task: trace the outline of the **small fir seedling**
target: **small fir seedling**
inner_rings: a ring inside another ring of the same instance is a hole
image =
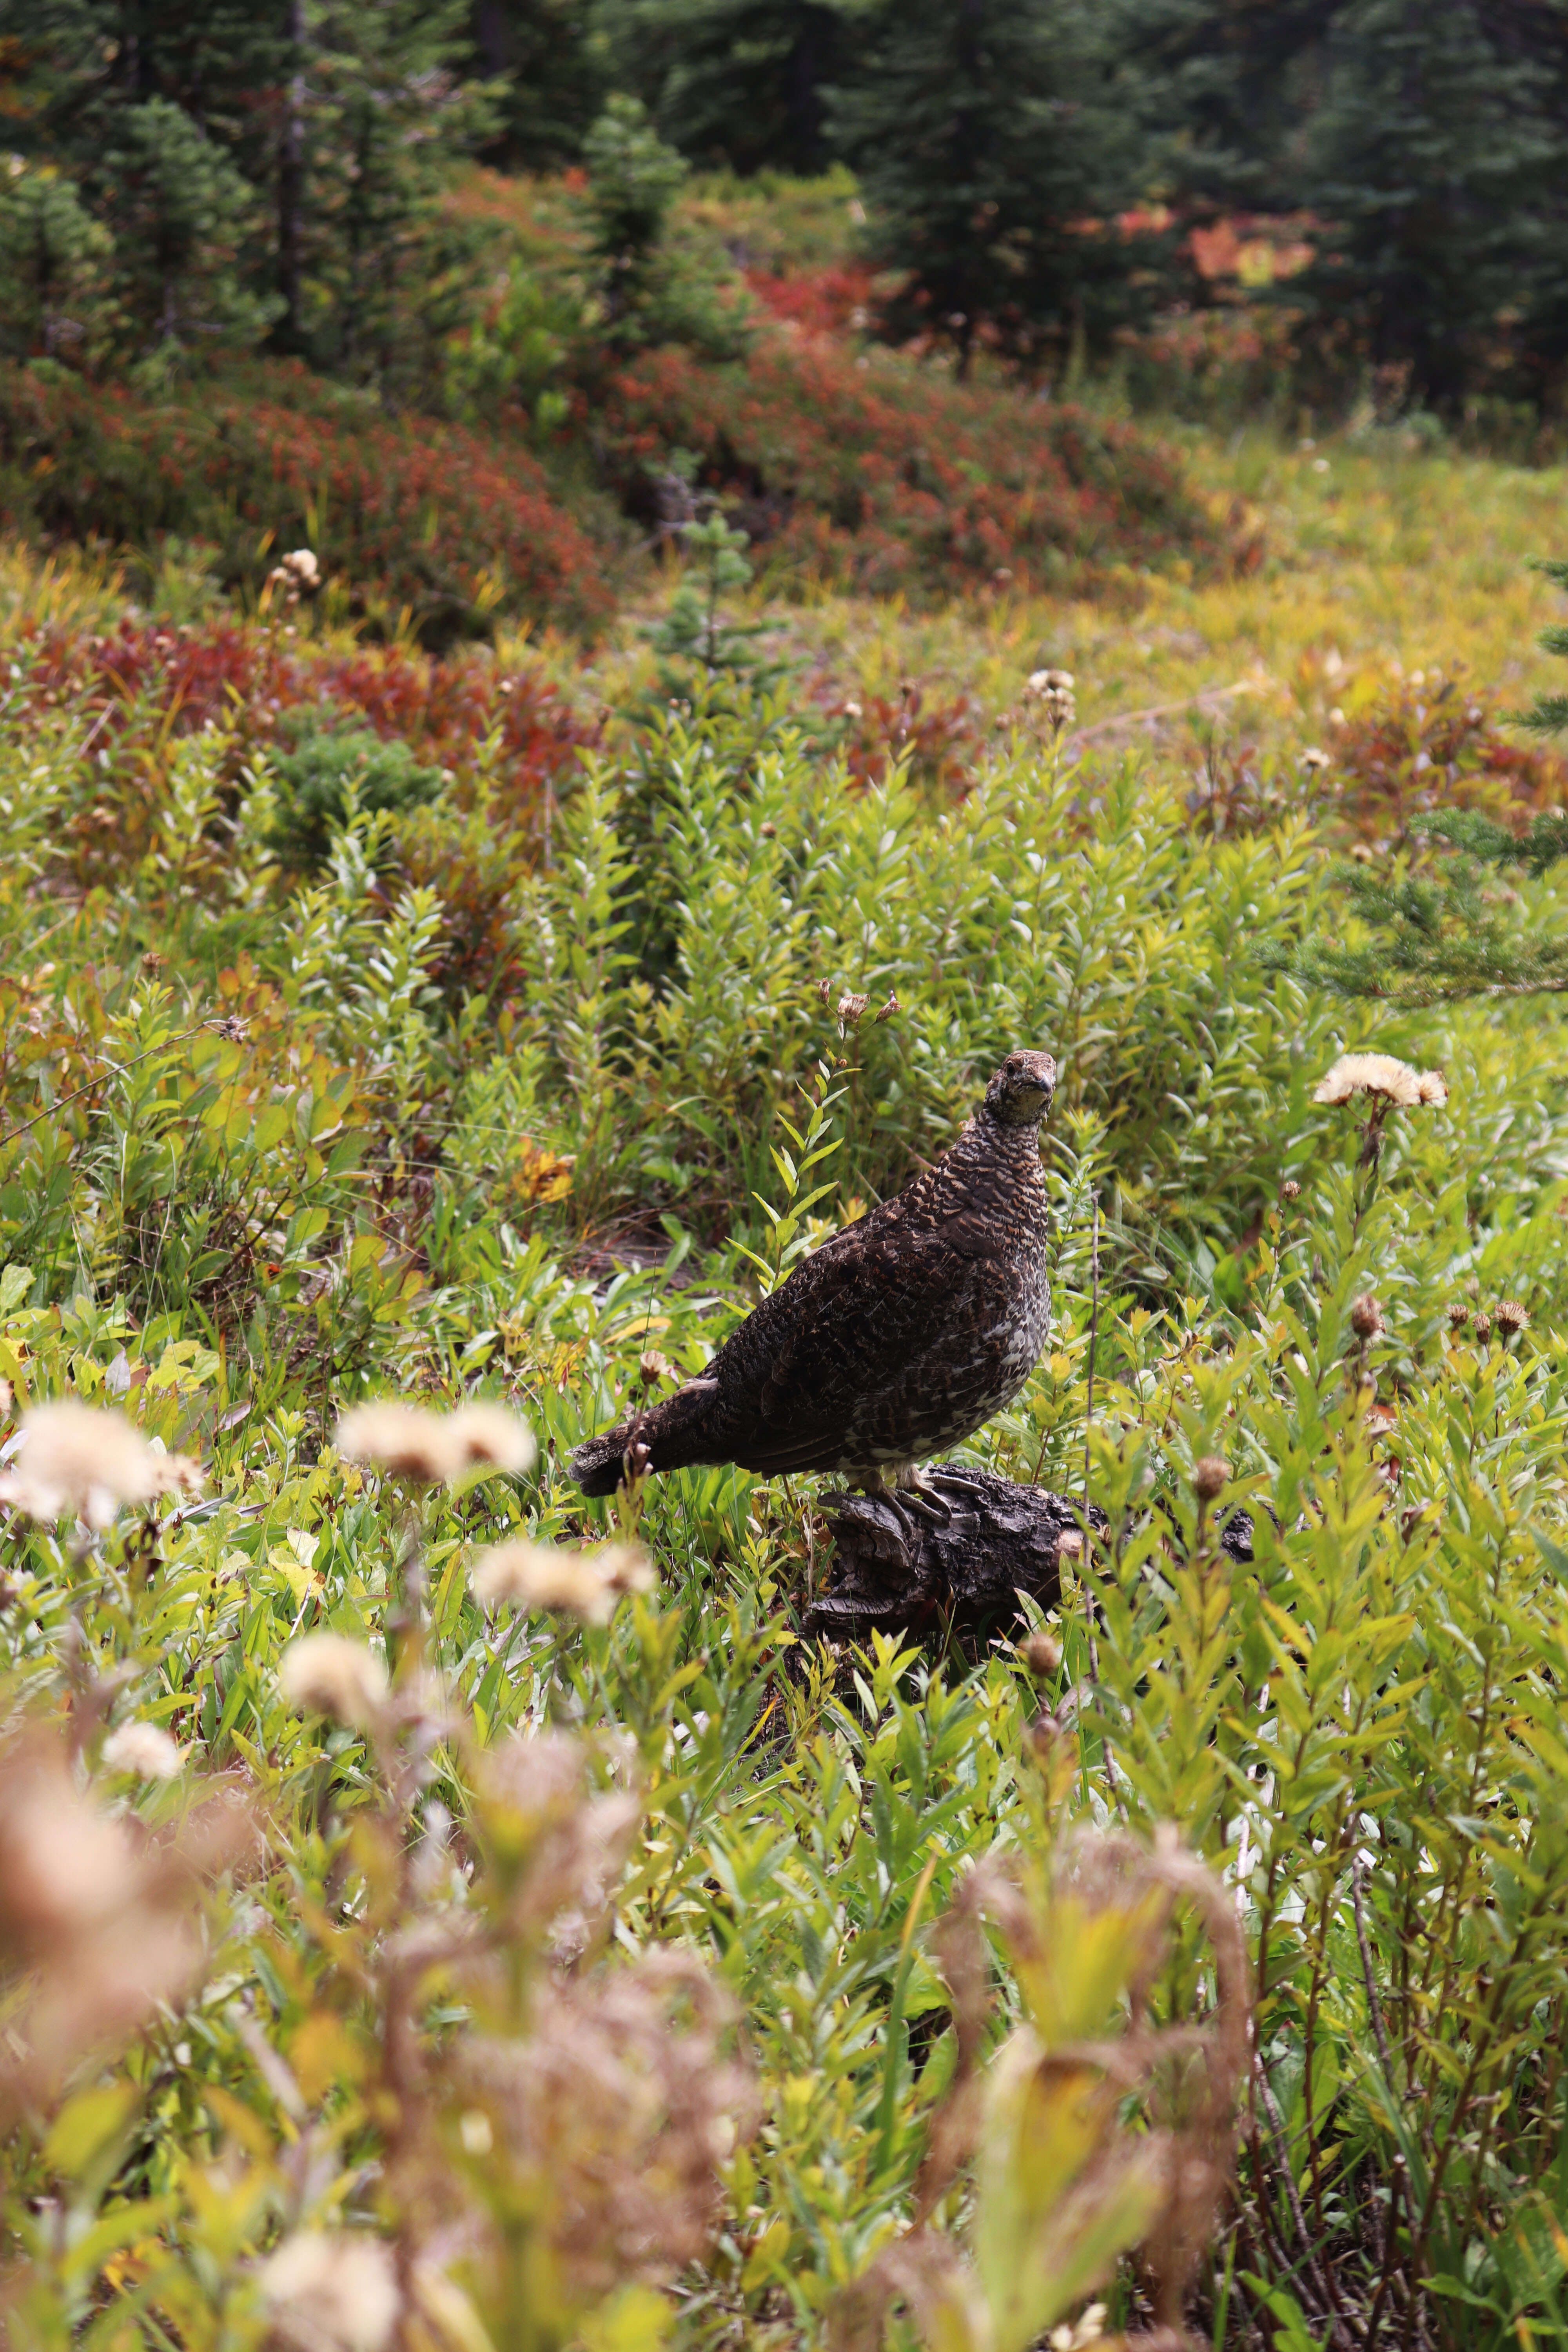
[[[770,622],[731,619],[726,608],[731,598],[749,585],[753,576],[746,553],[750,535],[728,523],[717,499],[701,495],[695,518],[676,527],[685,555],[684,574],[664,619],[650,632],[649,642],[659,660],[658,692],[663,703],[699,708],[704,716],[730,702],[754,709],[792,674],[796,663],[764,649],[762,641],[772,633]]]

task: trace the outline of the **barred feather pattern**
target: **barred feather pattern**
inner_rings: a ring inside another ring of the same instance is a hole
[[[811,1471],[862,1479],[958,1444],[1014,1399],[1027,1381],[1048,1337],[1048,1205],[1037,1132],[1055,1087],[1056,1065],[1048,1055],[1024,1051],[1008,1056],[952,1148],[900,1192],[816,1250],[736,1328],[700,1380],[576,1450],[570,1473],[588,1496],[614,1493],[634,1444],[655,1473],[700,1465],[732,1464],[763,1475]]]

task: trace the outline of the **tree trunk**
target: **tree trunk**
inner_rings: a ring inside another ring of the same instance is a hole
[[[299,352],[303,344],[302,265],[305,162],[306,39],[304,0],[289,0],[287,21],[289,62],[278,177],[279,289],[286,307],[274,330],[273,342],[285,351]]]

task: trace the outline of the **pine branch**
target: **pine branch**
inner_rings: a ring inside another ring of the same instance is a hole
[[[1436,812],[1419,829],[1429,839],[1447,845],[1451,854],[1436,872],[1400,872],[1391,878],[1356,864],[1339,867],[1333,877],[1373,937],[1363,944],[1347,947],[1321,939],[1265,955],[1269,969],[1288,970],[1307,985],[1348,998],[1370,999],[1415,1009],[1443,1003],[1568,992],[1568,933],[1542,936],[1522,928],[1515,917],[1519,895],[1497,878],[1508,868],[1521,868],[1534,881],[1568,853],[1568,815],[1554,811],[1537,814],[1525,835],[1516,835],[1478,811]]]

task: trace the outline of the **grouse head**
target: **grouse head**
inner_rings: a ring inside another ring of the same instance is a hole
[[[988,1115],[1003,1125],[1013,1127],[1037,1127],[1050,1107],[1057,1082],[1057,1065],[1048,1053],[1020,1050],[1009,1055],[989,1082],[982,1107]]]

